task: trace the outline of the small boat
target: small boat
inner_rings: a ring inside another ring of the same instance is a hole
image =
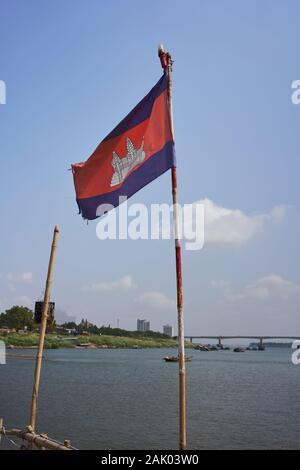
[[[179,360],[178,356],[168,356],[164,357],[164,359],[166,362],[178,362]],[[185,362],[189,362],[191,361],[191,357],[185,357]]]
[[[206,352],[214,351],[218,351],[220,349],[216,346],[212,345],[197,345],[195,349]]]
[[[235,347],[233,351],[236,352],[245,352],[245,349],[240,347],[236,347],[236,349]]]
[[[211,350],[209,346],[207,345],[198,344],[195,348],[196,350],[208,352]]]

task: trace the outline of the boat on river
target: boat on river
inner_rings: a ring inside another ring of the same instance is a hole
[[[166,362],[178,362],[179,360],[178,356],[168,356],[164,357],[164,359]],[[185,362],[190,362],[192,358],[190,357],[185,357]]]

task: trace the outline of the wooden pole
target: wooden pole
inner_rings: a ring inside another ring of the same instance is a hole
[[[41,434],[36,434],[35,432],[23,431],[19,429],[10,429],[8,430],[4,429],[3,424],[1,426],[1,419],[0,421],[0,436],[14,436],[25,441],[29,442],[31,446],[34,445],[40,449],[56,450],[60,450],[64,451],[69,450],[76,450],[71,444],[69,440],[67,440],[63,443],[52,439],[45,435]]]
[[[186,382],[185,359],[184,328],[183,294],[182,279],[181,246],[179,234],[179,221],[178,206],[179,202],[177,188],[177,171],[175,161],[171,170],[172,189],[174,226],[175,236],[175,248],[176,270],[177,292],[178,333],[179,390],[179,450],[186,450]],[[158,53],[163,70],[168,73],[168,102],[171,128],[173,143],[174,141],[173,112],[172,107],[172,59],[170,53],[165,53],[162,45],[159,45]]]
[[[32,396],[31,411],[30,424],[29,428],[30,432],[34,432],[36,424],[37,404],[41,371],[42,362],[44,345],[47,323],[49,302],[51,290],[53,269],[59,231],[57,224],[54,229],[53,239],[50,256],[45,290],[41,321],[39,343],[37,351],[36,360],[35,372],[34,377],[34,383]]]

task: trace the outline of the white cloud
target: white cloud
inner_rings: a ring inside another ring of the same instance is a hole
[[[0,280],[1,294],[5,296],[5,298],[2,298],[0,303],[1,309],[8,308],[12,305],[23,305],[32,308],[33,302],[31,298],[27,295],[29,290],[32,291],[33,284],[33,274],[29,271],[18,273],[8,273],[0,272]],[[30,291],[30,296],[32,293]]]
[[[245,286],[238,292],[228,294],[227,299],[231,301],[251,300],[251,299],[264,301],[265,300],[286,300],[300,293],[300,285],[284,278],[277,274],[271,274],[267,276],[259,278]]]
[[[248,214],[238,209],[229,209],[218,205],[206,198],[197,202],[197,204],[202,203],[205,209],[204,216],[204,237],[206,245],[240,245],[252,239],[263,231],[263,230],[268,223],[280,223],[286,215],[287,207],[283,205],[276,206],[268,213],[252,214]],[[185,220],[185,224],[190,224],[195,222],[189,220]]]
[[[28,271],[29,272],[19,273],[21,274],[5,273],[0,273],[0,280],[8,281],[11,283],[16,282],[27,283],[31,283],[33,280],[33,273]]]
[[[179,222],[179,235],[185,242],[185,246],[187,250],[198,250],[202,249],[204,245],[238,246],[249,241],[262,233],[265,228],[270,224],[279,223],[284,219],[287,211],[287,206],[283,205],[274,206],[268,213],[258,213],[250,214],[238,209],[227,208],[216,204],[211,200],[206,198],[194,202],[190,204],[185,204],[179,208],[178,212]],[[152,238],[157,238],[168,239],[174,235],[173,224],[172,207],[166,204],[162,204],[155,209],[152,207],[151,220],[151,234]]]
[[[89,285],[85,285],[82,289],[85,291],[100,292],[109,292],[128,291],[135,288],[137,286],[136,285],[133,279],[130,275],[126,275],[121,278],[117,280],[108,282],[104,281],[99,282],[97,283],[93,283]]]
[[[20,275],[21,282],[22,281],[26,283],[28,283],[32,282],[33,278],[33,276],[32,272],[25,272]]]
[[[174,300],[170,299],[164,294],[160,292],[154,291],[148,291],[150,292],[145,292],[139,295],[135,300],[135,302],[139,303],[139,304],[151,309],[156,310],[170,310],[175,308],[176,307],[176,303]]]
[[[7,286],[9,291],[11,292],[15,292],[16,290],[15,284],[14,284],[10,282]]]
[[[16,295],[20,289],[23,284],[33,284],[33,276],[32,272],[26,272],[17,274],[13,273],[6,273],[0,272],[0,276],[1,286],[2,290],[4,290],[8,293]],[[32,302],[26,295],[25,297],[21,296],[20,299],[16,298],[11,298],[11,302],[17,303],[22,302],[27,305]]]
[[[279,336],[282,335],[287,336],[298,332],[299,325],[300,281],[286,278],[277,273],[272,273],[266,275],[257,277],[250,281],[239,285],[231,283],[229,287],[215,291],[212,302],[205,302],[206,317],[204,321],[205,329],[210,329],[216,333],[221,331],[225,334],[275,335]],[[197,318],[195,322],[197,325]]]
[[[223,280],[211,280],[210,284],[212,287],[219,288],[225,288],[229,286],[231,284],[227,281]]]

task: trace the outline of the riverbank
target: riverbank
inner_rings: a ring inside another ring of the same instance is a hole
[[[53,334],[47,334],[45,341],[45,349],[76,348],[87,348],[91,349],[98,348],[102,349],[109,348],[128,348],[132,349],[147,348],[176,348],[177,344],[176,340],[172,339],[141,337],[137,338],[118,336],[101,335],[79,336],[73,339],[69,339],[68,337],[59,337]],[[22,348],[33,348],[38,345],[39,335],[35,333],[29,334],[22,334],[13,333],[5,335],[0,335],[0,340],[5,342],[7,347]],[[186,347],[192,348],[192,346],[190,342],[186,342]]]

